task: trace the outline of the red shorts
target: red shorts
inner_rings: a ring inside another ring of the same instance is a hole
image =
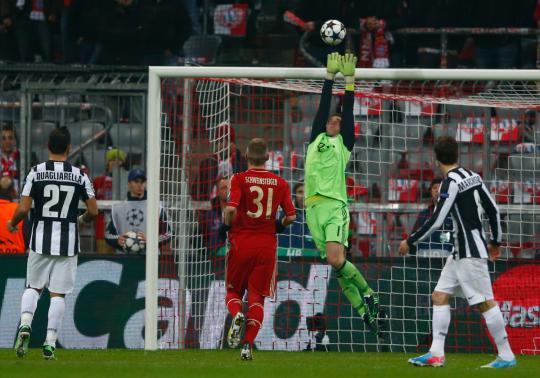
[[[273,297],[275,292],[277,269],[276,237],[272,235],[265,235],[258,234],[254,235],[236,235],[230,239],[230,248],[227,254],[226,283],[227,290],[233,290],[243,297],[244,291],[254,292],[266,297]]]

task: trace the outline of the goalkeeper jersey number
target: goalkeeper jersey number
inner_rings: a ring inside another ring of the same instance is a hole
[[[305,198],[307,199],[315,195],[320,195],[341,201],[347,205],[347,199],[345,169],[351,154],[344,144],[342,136],[330,137],[326,133],[322,133],[317,136],[313,142],[308,145],[305,167]]]

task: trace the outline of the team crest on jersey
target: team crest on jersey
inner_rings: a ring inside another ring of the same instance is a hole
[[[318,145],[317,146],[318,151],[320,152],[324,152],[330,149],[331,147],[332,146],[328,143],[328,139],[325,135],[324,137],[322,137]]]
[[[131,209],[127,212],[126,216],[126,220],[129,224],[129,225],[133,227],[137,227],[141,225],[143,223],[144,219],[144,214],[142,210],[140,209]]]

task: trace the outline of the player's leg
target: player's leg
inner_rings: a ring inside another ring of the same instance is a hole
[[[262,325],[264,317],[264,303],[265,297],[255,292],[248,292],[248,303],[249,309],[247,315],[246,333],[243,342],[243,347],[241,353],[241,360],[253,360],[252,350],[254,342]]]
[[[255,263],[249,275],[248,282],[248,303],[249,309],[247,315],[247,323],[245,336],[243,342],[243,347],[241,353],[241,360],[253,360],[252,349],[256,337],[262,325],[264,317],[264,303],[265,297],[274,296],[276,284],[277,274],[276,241],[275,237],[271,237],[266,240],[261,240],[261,244],[268,247],[252,251],[255,259]]]
[[[56,359],[55,348],[56,350],[56,343],[58,336],[58,332],[62,323],[65,311],[65,295],[60,293],[51,292],[50,304],[48,314],[48,319],[46,337],[42,350],[44,359]]]
[[[227,343],[230,348],[237,348],[240,344],[245,325],[245,317],[242,311],[243,303],[242,299],[247,285],[247,272],[251,269],[249,266],[250,262],[244,257],[248,254],[243,253],[238,247],[236,241],[232,241],[227,255],[226,266],[226,285],[227,289],[225,301],[226,306],[232,317],[231,324],[227,336]]]
[[[487,327],[497,346],[498,354],[497,359],[490,363],[481,367],[492,368],[503,368],[515,366],[517,362],[509,344],[503,317],[497,303],[493,300],[494,298],[486,259],[481,259],[467,258],[459,261],[458,277],[460,281],[461,288],[470,305],[477,307],[484,317]]]
[[[439,367],[444,366],[445,360],[445,354],[444,349],[445,341],[450,323],[451,317],[449,301],[452,294],[453,295],[459,286],[456,270],[456,266],[452,256],[450,256],[447,261],[442,271],[438,282],[432,295],[433,310],[432,327],[432,331],[433,335],[432,344],[428,353],[418,357],[409,359],[409,363],[419,366],[428,366]]]
[[[42,350],[44,358],[49,360],[56,359],[55,348],[59,330],[62,324],[66,306],[65,301],[65,295],[72,292],[75,282],[77,266],[77,256],[66,257],[60,256],[47,256],[51,260],[53,265],[50,278],[49,291],[51,296],[48,314],[48,318],[46,338]]]
[[[482,366],[484,368],[502,368],[513,367],[517,365],[517,361],[508,341],[508,336],[505,327],[505,323],[499,307],[495,301],[492,299],[479,304],[478,307],[484,318],[488,329],[497,346],[498,355],[497,359],[486,365]]]
[[[31,332],[32,322],[39,298],[43,288],[48,286],[49,282],[49,277],[52,267],[47,259],[43,256],[32,251],[30,251],[27,264],[26,287],[21,299],[21,311],[20,324],[17,335],[15,345],[17,356],[24,357],[27,353]]]

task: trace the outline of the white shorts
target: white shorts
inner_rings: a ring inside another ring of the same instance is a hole
[[[43,255],[30,250],[27,265],[27,277],[26,286],[37,289],[47,288],[51,292],[61,294],[69,294],[73,289],[76,276],[78,255],[72,256],[59,256]]]
[[[471,306],[494,298],[488,267],[487,259],[471,258],[463,258],[458,260],[454,260],[453,256],[449,256],[441,273],[441,275],[435,288],[435,291],[441,292],[465,298]]]

